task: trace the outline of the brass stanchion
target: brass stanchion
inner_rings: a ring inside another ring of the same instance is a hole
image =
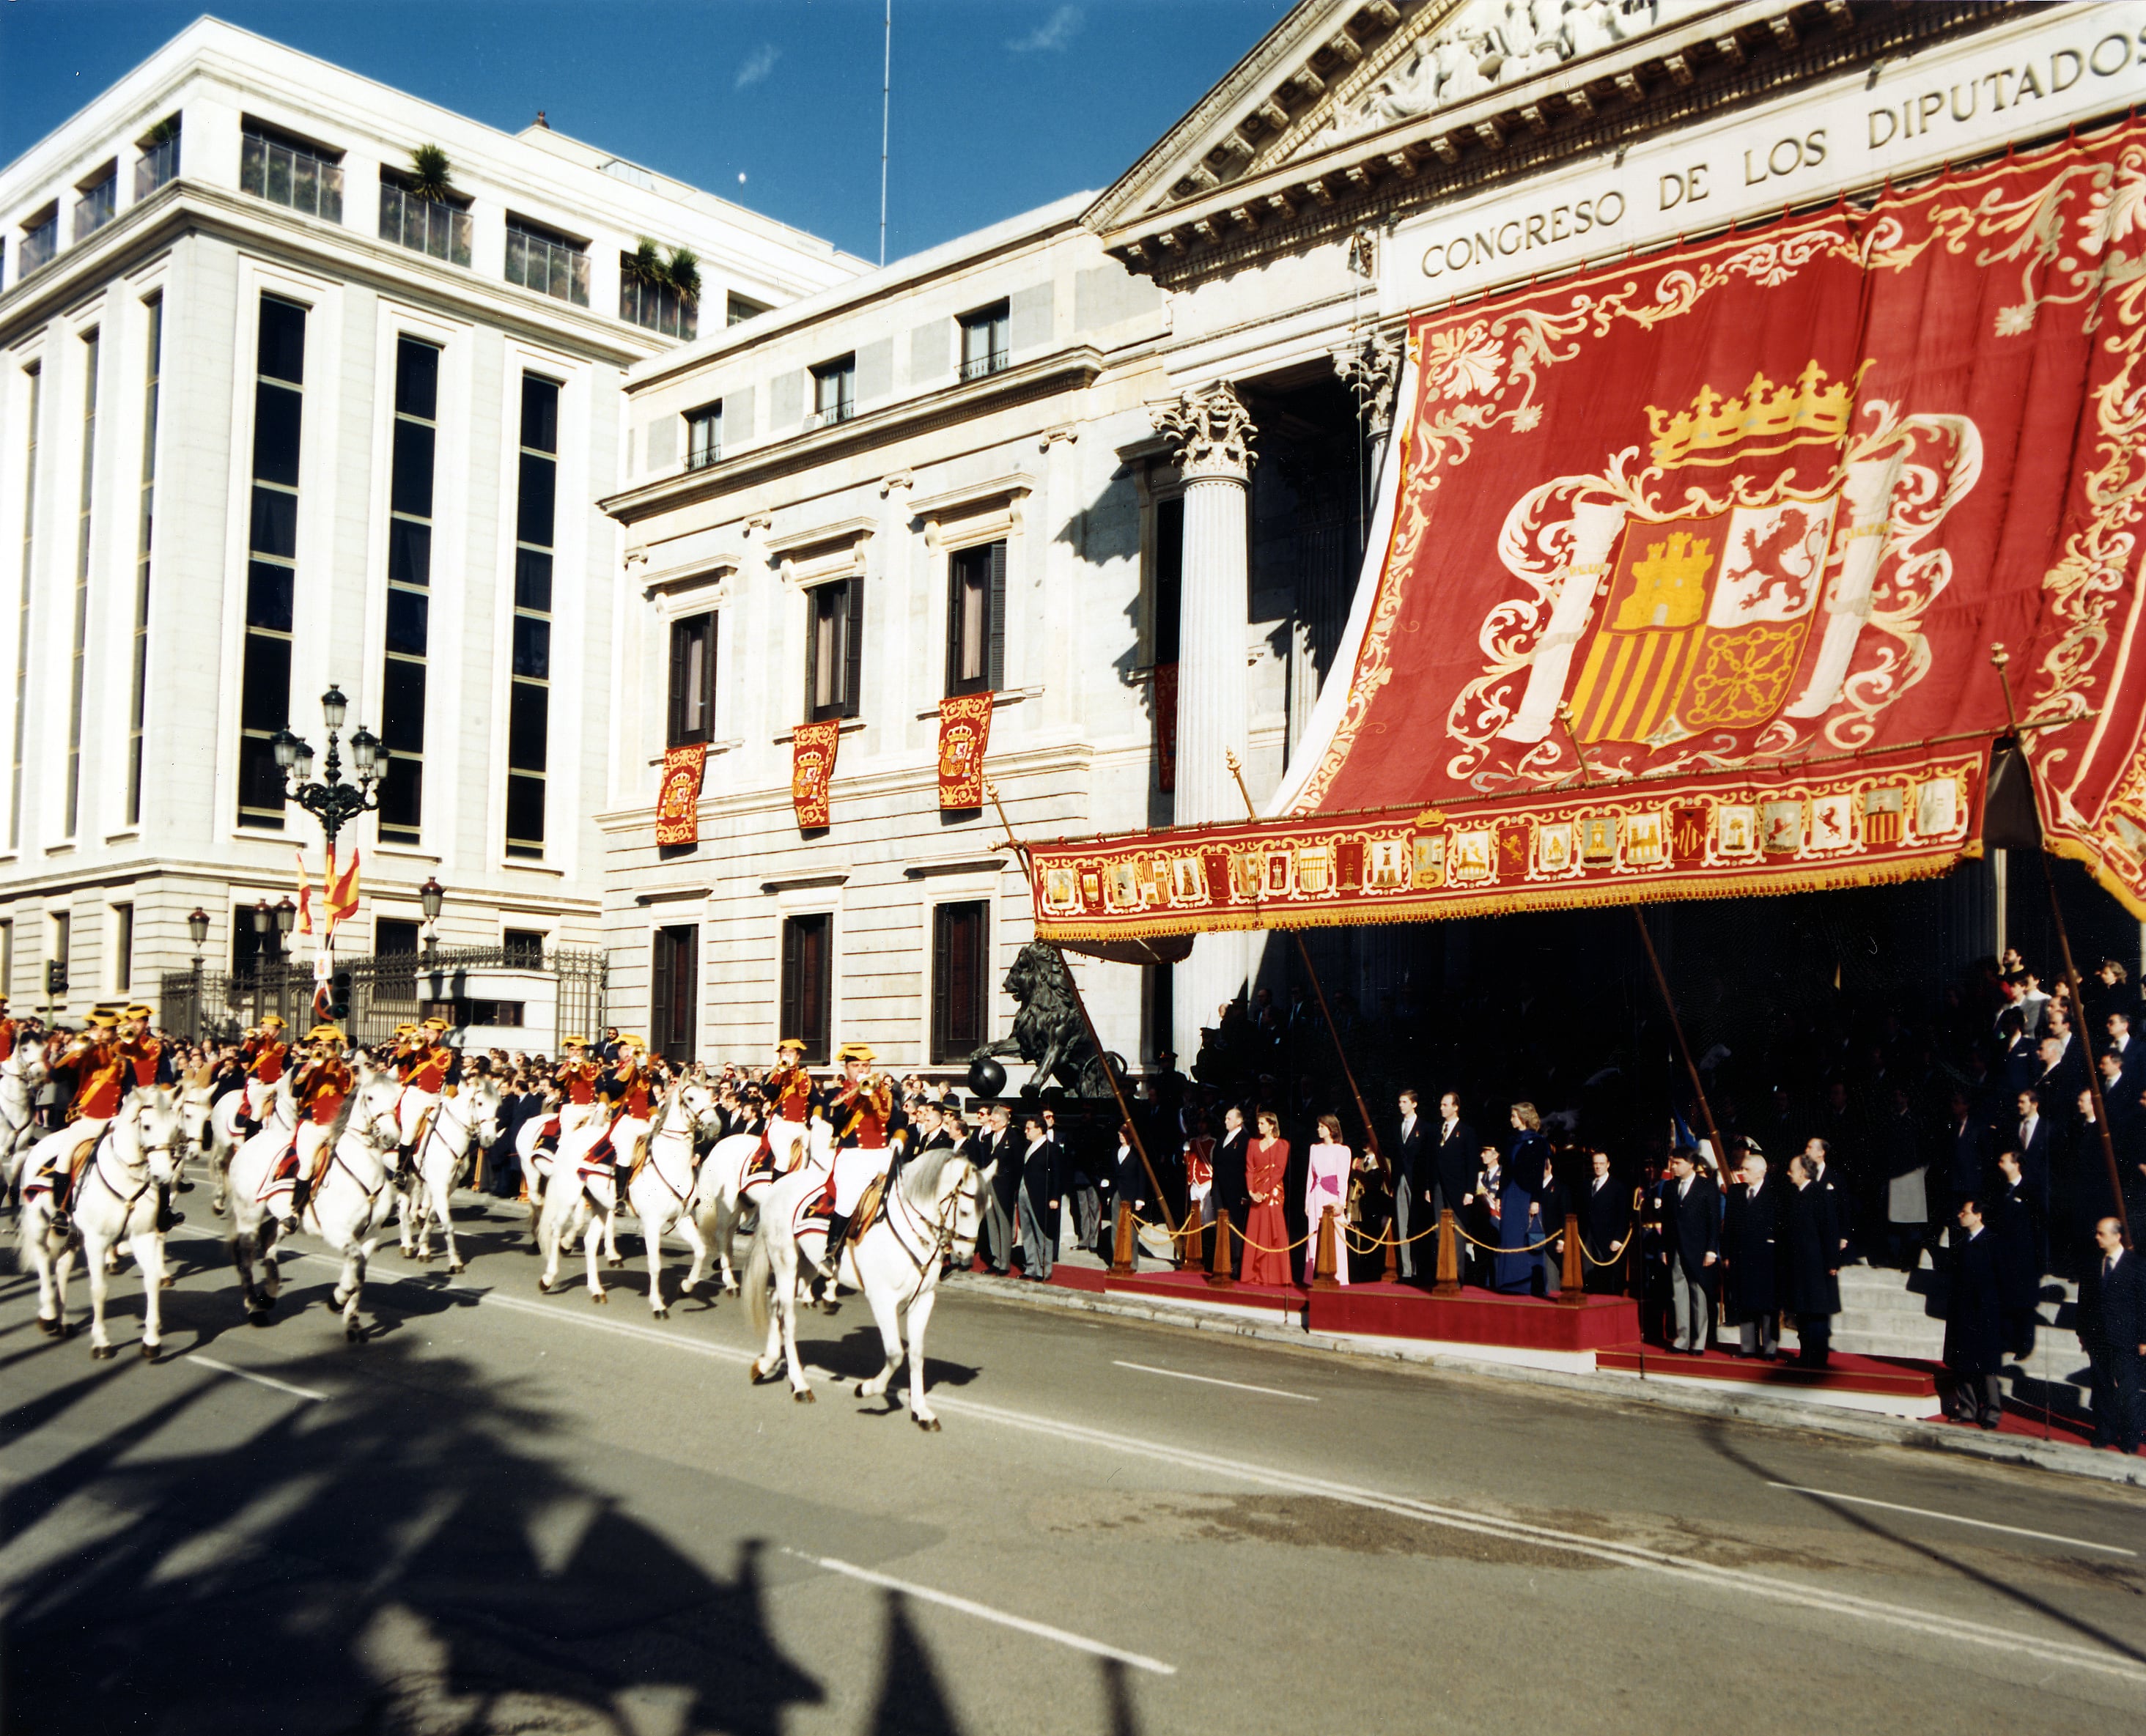
[[[1210,1286],[1220,1289],[1232,1287],[1235,1281],[1232,1273],[1231,1222],[1228,1209],[1218,1209],[1210,1264],[1207,1280]]]
[[[1135,1233],[1132,1210],[1129,1203],[1121,1200],[1119,1204],[1114,1237],[1112,1264],[1110,1270],[1112,1275],[1131,1275],[1135,1270],[1134,1250]]]
[[[1313,1279],[1310,1287],[1313,1291],[1333,1291],[1340,1287],[1336,1279],[1336,1223],[1335,1208],[1330,1205],[1323,1208],[1318,1228]]]
[[[1180,1269],[1188,1271],[1198,1271],[1205,1262],[1202,1222],[1196,1209],[1189,1210],[1187,1217],[1180,1229]]]
[[[1585,1301],[1585,1274],[1579,1220],[1576,1214],[1568,1211],[1565,1217],[1563,1260],[1560,1279],[1560,1301],[1569,1305],[1579,1305]]]
[[[1460,1294],[1459,1245],[1454,1213],[1450,1208],[1441,1207],[1438,1228],[1436,1264],[1433,1296],[1456,1297]]]

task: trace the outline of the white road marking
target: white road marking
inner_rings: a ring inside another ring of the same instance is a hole
[[[2010,1534],[2136,1558],[2138,1550],[2079,1539],[1873,1499],[1770,1480],[1767,1486],[1794,1493],[1927,1518]]]
[[[1114,1359],[1114,1365],[1126,1369],[1229,1388],[1235,1389],[1305,1402],[1320,1402],[1316,1397],[1295,1394],[1260,1385],[1220,1379],[1130,1362]]]
[[[303,1399],[317,1402],[327,1401],[329,1394],[304,1388],[197,1353],[187,1353],[183,1360],[267,1387]]]
[[[1172,1665],[934,1589],[887,1576],[838,1559],[818,1557],[786,1547],[783,1553],[831,1572],[944,1607],[1079,1650],[1165,1676],[1178,1673]]]
[[[2023,1654],[2045,1664],[2085,1669],[2146,1685],[2146,1668],[2109,1650],[2004,1631],[1985,1624],[1701,1562],[1635,1545],[1608,1541],[1155,1443],[1067,1422],[1034,1417],[953,1396],[936,1399],[939,1409],[1063,1440],[1079,1440],[1096,1447],[1285,1491],[1322,1495],[1414,1520],[1509,1541],[1520,1541],[1699,1584],[1991,1649]],[[444,1288],[485,1304],[505,1307],[739,1364],[755,1360],[755,1352],[703,1341],[450,1281]],[[387,1282],[424,1284],[419,1274],[393,1274]],[[304,1258],[339,1266],[329,1255],[307,1255]]]

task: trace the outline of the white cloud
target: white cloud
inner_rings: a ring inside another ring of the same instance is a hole
[[[781,50],[776,45],[764,44],[746,57],[739,67],[735,78],[734,88],[741,91],[765,80],[769,77],[780,57]]]
[[[1008,49],[1016,52],[1061,52],[1078,31],[1084,17],[1080,7],[1067,4],[1057,7],[1051,15],[1026,36],[1007,42]]]

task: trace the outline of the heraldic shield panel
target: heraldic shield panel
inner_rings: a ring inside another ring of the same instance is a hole
[[[1884,881],[1938,873],[1977,853],[1991,743],[2009,728],[1994,644],[2041,778],[2045,832],[2146,915],[2146,761],[2141,757],[2139,518],[2146,508],[2146,128],[2134,121],[2027,157],[1594,271],[1486,304],[1418,317],[1370,554],[1340,659],[1269,817],[1258,823],[1043,846],[1035,880],[1040,930],[1061,940],[1384,920]]]

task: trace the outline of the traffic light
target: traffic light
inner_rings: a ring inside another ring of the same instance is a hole
[[[53,960],[47,961],[46,972],[47,997],[53,999],[64,997],[68,993],[68,965],[65,960]]]
[[[330,1010],[332,1018],[338,1022],[347,1020],[350,1015],[352,980],[352,975],[347,969],[334,971],[331,980]]]

